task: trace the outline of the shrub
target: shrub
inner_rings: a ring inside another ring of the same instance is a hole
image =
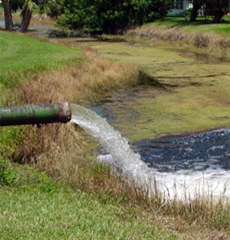
[[[64,13],[62,17],[59,21],[58,25],[63,27],[67,27],[71,29],[83,29],[84,31],[96,33],[108,33],[112,34],[117,33],[121,33],[131,26],[141,25],[145,22],[147,22],[164,17],[167,13],[169,6],[169,1],[156,0],[154,2],[150,0],[147,1],[139,0],[83,0],[85,1],[79,0],[64,0],[63,5]]]

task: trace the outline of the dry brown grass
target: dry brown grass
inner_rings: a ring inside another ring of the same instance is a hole
[[[14,159],[20,162],[32,163],[37,167],[51,176],[57,178],[66,183],[88,192],[94,191],[99,192],[108,189],[113,189],[112,194],[117,196],[123,192],[128,188],[124,180],[120,179],[115,172],[111,172],[107,166],[97,163],[96,158],[97,153],[94,141],[85,135],[83,131],[70,123],[66,124],[57,124],[44,125],[40,127],[34,126],[25,126],[21,127],[22,137],[21,144],[17,146],[13,155]],[[111,90],[113,91],[119,88],[130,86],[137,82],[138,75],[136,70],[133,66],[116,63],[103,59],[94,51],[90,49],[85,49],[85,61],[81,66],[71,65],[65,69],[57,71],[53,71],[34,76],[29,80],[20,85],[15,87],[15,92],[17,104],[27,104],[53,102],[61,102],[65,101],[83,105],[84,106],[93,101],[98,100]],[[8,103],[12,100],[8,99]]]
[[[90,49],[86,49],[85,54],[88,60],[80,66],[72,65],[62,70],[58,71],[47,72],[43,74],[34,77],[33,81],[28,81],[20,87],[19,100],[22,103],[32,103],[55,102],[59,102],[66,101],[83,105],[85,106],[90,102],[98,100],[111,90],[113,91],[119,88],[133,85],[137,82],[138,74],[136,68],[131,65],[125,65],[120,63],[116,63],[99,57],[95,51]]]
[[[126,35],[129,36],[136,37],[140,37],[153,40],[156,41],[166,41],[171,42],[177,44],[183,44],[185,43],[191,46],[208,48],[211,49],[216,48],[225,49],[230,48],[230,40],[228,39],[224,39],[216,34],[210,34],[206,32],[205,33],[195,32],[183,32],[177,29],[178,28],[160,29],[150,29],[146,27],[142,27],[134,30],[132,30]]]

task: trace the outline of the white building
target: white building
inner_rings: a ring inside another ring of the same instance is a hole
[[[170,8],[169,15],[178,15],[182,14],[185,10],[191,8],[193,6],[190,0],[172,0],[173,7],[171,10]]]

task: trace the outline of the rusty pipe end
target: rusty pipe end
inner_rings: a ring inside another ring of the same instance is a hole
[[[61,111],[59,112],[59,116],[60,118],[59,117],[60,122],[65,123],[69,122],[71,120],[72,114],[71,108],[71,104],[67,102],[62,102],[64,103],[59,103],[59,104]]]

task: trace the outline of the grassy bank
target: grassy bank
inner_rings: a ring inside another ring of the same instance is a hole
[[[14,34],[6,32],[0,31],[0,42],[1,46],[0,53],[0,101],[1,105],[9,105],[29,103],[29,98],[26,103],[20,99],[23,95],[22,89],[22,85],[27,83],[29,86],[32,80],[37,78],[38,74],[42,74],[42,72],[54,70],[63,69],[71,64],[79,65],[83,60],[83,54],[77,49],[72,49],[56,44],[51,44],[42,39],[40,40],[19,34]],[[1,155],[6,156],[14,152],[16,145],[21,144],[22,138],[21,130],[19,127],[1,128],[0,137],[1,146],[0,147]],[[32,89],[26,89],[32,95],[36,95],[36,91]],[[44,94],[49,94],[48,89]]]
[[[194,32],[211,33],[218,34],[223,37],[229,37],[230,31],[229,26],[230,20],[230,16],[226,15],[223,19],[222,23],[218,24],[212,24],[212,19],[210,18],[205,19],[204,17],[198,17],[196,21],[194,22],[189,22],[188,19],[181,17],[166,17],[162,20],[154,21],[156,22],[146,24],[145,26],[154,29],[168,29],[172,28],[182,30],[186,32]]]
[[[1,237],[7,239],[24,238],[31,239],[36,236],[40,239],[65,239],[70,238],[93,239],[111,239],[108,233],[124,238],[129,235],[133,238],[137,233],[137,239],[144,235],[149,236],[154,232],[159,235],[149,224],[144,234],[140,228],[129,233],[131,226],[138,225],[142,221],[134,222],[121,233],[118,229],[120,225],[119,216],[116,221],[118,226],[110,226],[111,232],[108,228],[110,222],[114,222],[114,214],[111,214],[111,206],[105,207],[103,203],[94,208],[89,206],[96,205],[97,200],[94,201],[92,196],[85,193],[97,193],[107,201],[112,196],[128,197],[129,189],[123,180],[110,173],[108,167],[99,164],[95,161],[97,152],[93,141],[86,136],[80,129],[76,130],[71,124],[52,124],[39,128],[35,126],[7,127],[1,129],[0,150],[1,154],[0,177],[2,186],[12,186],[0,188],[1,194],[5,196],[4,201],[1,201]],[[100,99],[108,90],[132,85],[137,79],[136,69],[129,64],[129,67],[100,58],[94,51],[86,48],[85,52],[44,41],[16,34],[1,32],[1,41],[3,45],[1,57],[1,87],[2,105],[67,101],[85,105],[96,99]],[[69,192],[62,191],[61,187],[55,187],[45,178],[39,175],[34,178],[33,169],[28,170],[26,163],[31,165],[55,179],[65,186],[71,187]],[[56,222],[55,216],[68,213],[70,213],[63,221]],[[64,233],[60,233],[60,224],[68,225],[71,229],[68,234],[65,228]],[[77,208],[81,211],[75,215],[81,220],[76,221],[74,216],[70,217],[71,210],[75,212]],[[45,217],[41,207],[46,208],[49,217]],[[114,212],[118,212],[117,202],[113,202]],[[83,205],[82,208],[75,206],[76,202]],[[50,202],[56,210],[56,214],[51,208]],[[48,224],[51,228],[46,229],[44,224]],[[73,199],[70,205],[68,198]],[[65,198],[64,203],[58,201]],[[25,61],[22,60],[25,52]],[[40,236],[36,233],[41,230]],[[17,163],[23,164],[18,167]],[[41,215],[37,216],[38,210]],[[97,227],[92,228],[95,223]],[[12,162],[7,161],[8,157]],[[52,195],[53,191],[57,195]],[[91,216],[96,216],[92,220]],[[162,235],[167,237],[167,233]]]
[[[179,45],[187,44],[190,46],[194,46],[200,48],[206,48],[214,52],[216,48],[225,49],[229,54],[230,44],[230,40],[229,36],[230,32],[229,23],[230,21],[229,16],[226,16],[224,22],[220,24],[211,24],[211,22],[207,20],[201,19],[193,23],[190,22],[184,18],[180,17],[167,17],[162,21],[157,21],[152,23],[146,24],[139,28],[129,31],[127,35],[149,39],[155,41],[165,41]]]
[[[0,32],[0,41],[1,47],[0,54],[0,69],[1,73],[0,78],[0,84],[4,86],[9,86],[18,83],[27,79],[31,78],[38,73],[54,69],[63,68],[68,64],[75,64],[79,63],[82,58],[80,51],[77,49],[72,49],[56,44],[51,44],[44,40],[40,40],[22,35],[18,34],[12,37],[12,33],[4,32]]]
[[[229,232],[229,213],[220,201],[215,207],[211,202],[194,201],[187,205],[176,202],[169,203],[164,200],[158,198],[148,201],[141,191],[130,186],[107,166],[96,162],[96,143],[76,126],[53,124],[38,128],[34,126],[25,126],[17,128],[4,128],[1,132],[7,132],[1,139],[0,150],[4,160],[8,158],[13,160],[2,165],[0,173],[2,178],[0,193],[2,197],[0,205],[0,232],[4,239],[99,239],[212,239],[216,237],[220,239],[227,239]],[[62,60],[54,65],[47,68],[40,67],[36,70],[36,60],[32,69],[26,60],[25,65],[11,72],[9,65],[5,69],[17,79],[16,83],[7,84],[3,81],[0,90],[3,104],[18,103],[22,104],[33,103],[65,101],[77,103],[85,106],[89,103],[100,99],[109,91],[131,86],[139,81],[136,67],[115,62],[101,58],[94,50],[86,47],[81,51],[71,48],[60,46],[61,49],[66,49],[70,57],[63,60],[65,50],[60,50],[60,58],[53,51],[52,43],[33,39],[34,45],[27,54],[29,60],[38,52],[36,46],[47,43],[46,54],[39,55],[39,62],[47,61],[41,57],[49,57],[49,49],[51,49],[50,56]],[[24,55],[25,36],[12,34],[9,40],[10,44],[5,43],[5,52],[13,52],[11,45],[14,40],[22,43],[13,45]],[[7,55],[1,54],[2,62],[7,59]],[[5,32],[0,32],[0,36],[4,37]],[[54,44],[58,53],[59,45]],[[18,61],[23,64],[18,53]],[[16,61],[11,55],[11,62]],[[27,36],[26,41],[31,41]],[[77,42],[74,47],[78,47]],[[23,71],[24,67],[28,70]]]
[[[10,127],[1,129],[0,192],[2,199],[0,205],[0,234],[3,239],[112,239],[167,239],[179,239],[171,230],[165,230],[158,224],[154,223],[154,218],[152,214],[146,216],[141,214],[142,210],[135,199],[135,191],[114,173],[110,172],[108,167],[96,162],[97,151],[94,142],[85,135],[85,133],[70,124],[63,125],[58,124],[39,127],[33,126]],[[12,54],[1,55],[3,66],[18,80],[13,83],[1,85],[2,104],[18,104],[67,101],[86,105],[90,102],[101,97],[111,89],[116,89],[136,83],[137,79],[136,69],[130,65],[126,66],[100,58],[93,50],[87,49],[83,52],[72,48],[67,49],[67,53],[70,52],[70,59],[47,68],[36,68],[36,63],[32,68],[25,60],[25,67],[19,57],[23,56],[25,39],[34,44],[27,56],[28,60],[33,58],[39,48],[40,43],[46,45],[46,54],[40,55],[39,62],[45,61],[50,49],[51,61],[54,46],[59,51],[58,45],[16,34],[1,32],[1,38],[10,38],[5,47],[4,51]],[[12,71],[8,64],[3,62],[10,56],[13,67],[18,61],[20,67],[15,67]],[[21,56],[16,54],[15,59],[12,53],[14,48],[22,52]],[[62,49],[67,47],[60,46],[60,60],[63,56]],[[77,62],[72,62],[72,55],[76,56]],[[25,69],[24,74],[20,73]],[[55,59],[59,57],[55,54]],[[8,157],[11,161],[6,160]]]

